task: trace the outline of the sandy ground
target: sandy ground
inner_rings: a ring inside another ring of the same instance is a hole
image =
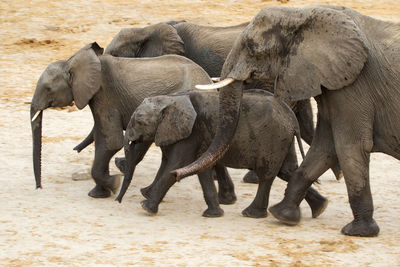
[[[158,216],[148,216],[140,207],[141,196],[139,189],[149,184],[155,175],[160,161],[160,151],[153,146],[145,159],[138,167],[131,186],[121,205],[113,199],[91,199],[86,193],[95,185],[91,179],[77,181],[71,180],[76,172],[84,173],[79,177],[87,179],[93,156],[93,146],[78,154],[71,149],[91,130],[92,120],[89,109],[77,112],[75,108],[45,111],[43,134],[43,190],[35,190],[31,153],[31,133],[29,119],[29,105],[38,77],[50,62],[60,59],[66,59],[85,44],[94,41],[105,47],[121,27],[140,27],[166,20],[183,19],[204,25],[234,25],[251,19],[265,5],[282,5],[277,1],[211,1],[207,0],[133,1],[5,1],[0,1],[0,144],[0,184],[0,266],[81,265],[139,265],[224,266],[228,265],[295,266],[344,266],[400,266],[400,241],[399,162],[386,155],[373,154],[371,158],[371,180],[375,210],[375,218],[382,229],[378,238],[357,238],[340,235],[340,229],[352,219],[344,181],[336,181],[331,172],[324,173],[317,188],[331,200],[328,209],[317,219],[311,219],[309,208],[302,204],[303,221],[296,227],[281,226],[272,216],[257,220],[242,217],[240,212],[252,201],[257,187],[240,181],[246,170],[230,170],[235,183],[238,200],[236,204],[224,207],[225,217],[211,219],[200,217],[206,206],[196,177],[187,178],[172,188],[161,205]],[[400,22],[400,1],[300,1],[292,0],[285,5],[300,6],[318,3],[345,5],[377,18]],[[285,183],[275,180],[269,203],[277,203],[283,196]],[[112,173],[119,173],[112,163]]]

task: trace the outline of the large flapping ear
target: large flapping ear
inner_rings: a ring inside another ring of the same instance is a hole
[[[103,53],[103,49],[95,42],[90,44],[89,44],[80,50],[73,56],[68,60],[70,76],[70,81],[73,95],[76,106],[80,109],[83,109],[88,103],[91,98],[97,93],[100,88],[101,82],[101,64],[98,55],[101,55]]]
[[[280,71],[276,95],[292,101],[310,98],[321,93],[321,85],[330,90],[340,89],[353,83],[363,68],[368,56],[365,37],[352,18],[341,11],[317,6],[300,9],[291,8],[281,9],[264,9],[262,15],[275,25],[283,35],[283,50],[282,67]]]
[[[190,136],[197,114],[188,96],[172,96],[173,101],[162,110],[162,117],[157,129],[155,137],[155,142],[157,146],[163,146],[172,144],[186,138]]]
[[[146,34],[147,32],[146,38],[143,43],[138,56],[141,57],[152,57],[170,54],[184,55],[184,44],[181,38],[178,34],[176,29],[172,26],[166,23],[160,23],[153,25],[149,26],[143,29]]]

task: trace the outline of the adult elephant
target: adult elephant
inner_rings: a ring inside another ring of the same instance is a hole
[[[246,23],[228,27],[219,27],[203,26],[185,22],[173,22],[171,23],[160,23],[142,28],[130,28],[122,29],[113,39],[106,49],[104,53],[119,57],[153,57],[168,54],[175,54],[182,55],[192,60],[198,64],[212,77],[219,77],[221,73],[222,67],[232,47],[235,40],[248,24]],[[310,145],[314,134],[313,114],[311,104],[309,99],[297,101],[292,107],[299,122],[302,138]],[[262,88],[273,92],[273,86],[269,86],[254,80],[253,82],[245,86],[250,89],[257,88]],[[93,136],[89,135],[83,142],[74,148],[79,152],[93,141]],[[253,172],[249,172],[245,177],[245,181],[253,182],[257,181],[257,177]],[[338,179],[341,177],[340,168],[333,165],[332,169]],[[118,166],[123,166],[121,161],[116,161]]]
[[[152,57],[167,54],[177,54],[182,55],[192,60],[198,64],[212,77],[219,77],[221,73],[222,67],[236,39],[249,23],[248,22],[233,26],[225,27],[216,27],[199,25],[182,21],[184,22],[160,23],[142,28],[130,28],[122,29],[113,39],[104,52],[113,56],[132,57]],[[304,140],[309,144],[311,144],[314,133],[313,117],[311,105],[309,100],[301,100],[294,106],[294,110],[300,125],[301,135]],[[273,87],[267,87],[262,83],[255,81],[245,87],[249,89],[260,88],[267,89],[273,93]]]
[[[41,140],[42,118],[43,111],[49,107],[60,107],[69,105],[74,101],[79,110],[89,105],[93,115],[94,122],[95,156],[91,173],[97,185],[88,193],[92,197],[108,197],[119,185],[117,178],[109,175],[109,162],[113,155],[123,147],[123,131],[126,127],[133,112],[145,97],[167,94],[184,90],[194,89],[195,84],[200,82],[211,83],[211,79],[203,69],[187,58],[175,55],[168,55],[156,58],[137,59],[133,58],[120,58],[109,55],[103,55],[103,49],[95,42],[84,47],[67,60],[61,60],[50,64],[39,78],[31,105],[31,122],[33,141],[33,158],[36,187],[41,187]],[[143,143],[138,157],[144,156],[151,143]]]
[[[343,7],[327,6],[313,6],[304,8],[272,7],[262,9],[238,38],[224,65],[222,73],[222,85],[231,84],[220,89],[220,120],[217,133],[213,142],[206,153],[198,160],[185,168],[176,170],[175,174],[180,177],[203,170],[222,157],[229,146],[236,127],[244,83],[256,78],[272,84],[276,80],[276,96],[294,101],[314,97],[318,105],[318,119],[315,137],[306,157],[289,182],[283,200],[278,204],[270,208],[271,213],[282,222],[289,224],[297,224],[300,219],[299,205],[310,185],[331,166],[339,162],[343,170],[349,198],[354,220],[342,229],[343,234],[357,236],[376,236],[380,230],[373,217],[373,205],[369,180],[369,161],[371,152],[383,152],[400,160],[400,25],[392,23],[380,21]]]

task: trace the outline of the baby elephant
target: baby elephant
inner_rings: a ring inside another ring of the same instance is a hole
[[[157,213],[159,204],[170,187],[176,182],[176,177],[169,172],[192,162],[206,150],[214,137],[218,120],[218,92],[206,92],[190,91],[167,96],[159,96],[146,98],[133,114],[127,127],[125,137],[125,156],[127,157],[128,165],[132,165],[131,159],[135,146],[142,142],[153,141],[162,149],[162,162],[155,179],[151,185],[141,191],[147,199],[142,202],[142,207],[151,214]],[[270,93],[260,90],[251,90],[244,93],[240,118],[235,136],[229,150],[218,163],[228,167],[254,170],[260,179],[256,196],[253,202],[241,213],[245,216],[258,218],[267,216],[267,210],[270,188],[276,175],[287,182],[292,172],[298,167],[294,144],[294,136],[299,137],[299,127],[295,115],[289,107],[275,98]],[[208,208],[202,215],[208,217],[216,217],[224,215],[219,205],[217,191],[209,168],[208,169],[198,174]],[[310,187],[305,198],[311,207],[313,218],[324,212],[328,201],[314,189]],[[118,200],[121,200],[132,178],[132,172],[127,171],[124,180]]]

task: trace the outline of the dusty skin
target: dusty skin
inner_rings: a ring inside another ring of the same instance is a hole
[[[211,219],[200,217],[205,207],[197,177],[190,177],[175,185],[167,195],[157,216],[148,216],[140,207],[141,196],[139,190],[150,183],[159,167],[160,155],[159,149],[153,146],[145,159],[138,167],[131,186],[121,205],[113,199],[92,199],[86,195],[95,183],[87,179],[93,156],[93,146],[78,154],[71,149],[91,130],[92,120],[89,108],[77,112],[75,107],[44,111],[42,174],[43,190],[35,190],[31,153],[31,133],[29,119],[29,105],[38,77],[50,62],[60,59],[66,59],[85,44],[94,41],[105,47],[121,27],[140,27],[162,21],[183,19],[203,25],[233,25],[250,20],[263,6],[276,5],[303,6],[313,4],[333,4],[344,5],[380,19],[400,22],[400,4],[399,0],[385,1],[360,0],[354,1],[290,1],[284,4],[278,1],[191,1],[187,0],[151,1],[0,1],[0,114],[0,149],[1,153],[0,162],[0,266],[82,265],[137,265],[224,266],[228,265],[255,266],[396,266],[400,265],[400,212],[399,189],[400,163],[391,157],[374,153],[371,158],[371,185],[374,198],[375,218],[381,228],[378,238],[363,238],[347,237],[340,234],[340,228],[352,219],[344,181],[336,181],[329,171],[320,178],[321,184],[316,186],[330,201],[328,208],[318,219],[312,219],[308,206],[302,205],[303,221],[296,227],[281,226],[272,216],[259,220],[242,217],[240,212],[252,201],[257,186],[240,182],[246,170],[231,170],[238,197],[237,204],[223,207],[226,213],[223,218]],[[277,203],[283,196],[286,184],[276,179],[271,192],[270,204]],[[113,165],[111,173],[119,172]]]

